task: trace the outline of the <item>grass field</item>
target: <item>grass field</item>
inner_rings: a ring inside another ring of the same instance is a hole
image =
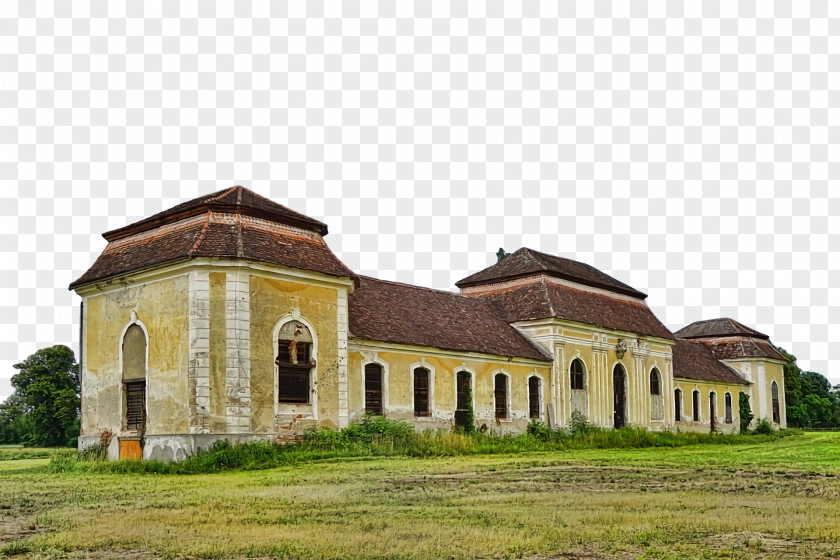
[[[0,537],[0,556],[28,558],[503,558],[840,558],[840,433],[819,433],[754,444],[613,450],[603,449],[431,459],[392,458],[324,460],[269,470],[198,475],[46,473],[48,459],[28,458],[0,462],[0,509],[4,530]]]

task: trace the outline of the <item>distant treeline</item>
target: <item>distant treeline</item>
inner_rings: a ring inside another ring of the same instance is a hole
[[[785,402],[788,425],[801,428],[840,428],[840,385],[833,387],[826,377],[816,372],[802,371],[796,363],[796,357],[780,348],[780,353],[790,360],[784,367]]]

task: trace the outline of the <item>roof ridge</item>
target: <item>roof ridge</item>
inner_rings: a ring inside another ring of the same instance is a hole
[[[361,280],[369,280],[414,288],[448,295],[461,297],[476,301],[478,298],[468,296],[456,292],[412,284],[404,282],[383,279],[365,275],[359,275]]]
[[[243,187],[239,186],[235,186],[226,190],[220,191],[216,196],[208,198],[203,202],[205,203],[214,202],[222,199],[231,193],[235,190],[239,189],[239,199],[236,203],[241,203],[241,191]],[[183,202],[190,202],[188,200]]]
[[[205,219],[204,224],[195,242],[192,247],[187,254],[191,256],[196,252],[202,243],[206,236],[206,233],[208,229],[212,212],[208,212]]]

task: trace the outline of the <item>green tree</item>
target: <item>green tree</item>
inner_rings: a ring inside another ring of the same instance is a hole
[[[823,375],[815,372],[803,372],[796,363],[796,357],[779,348],[780,353],[789,360],[784,366],[784,375],[786,410],[788,425],[804,428],[821,427],[840,427],[840,394]]]
[[[71,348],[61,345],[39,350],[14,367],[18,372],[11,379],[15,392],[9,400],[0,407],[0,433],[13,433],[18,441],[32,445],[51,446],[67,445],[78,436],[78,422],[80,407],[80,382],[79,369]]]
[[[740,433],[747,433],[750,424],[754,417],[751,408],[749,400],[749,395],[744,392],[740,392],[739,397]]]

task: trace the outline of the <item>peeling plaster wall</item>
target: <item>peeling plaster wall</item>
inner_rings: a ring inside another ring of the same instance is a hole
[[[130,314],[133,309],[149,331],[149,345],[146,435],[186,433],[189,413],[187,378],[189,346],[188,333],[188,283],[186,274],[172,278],[141,284],[86,297],[85,356],[83,378],[82,434],[88,438],[84,441],[98,442],[98,435],[107,429],[117,436],[129,435],[122,430],[120,350],[122,329],[130,320]]]
[[[723,361],[740,372],[742,376],[754,383],[744,390],[750,397],[750,404],[754,418],[749,427],[753,428],[760,419],[766,419],[777,427],[786,428],[786,406],[784,390],[784,370],[782,364],[757,358]],[[773,380],[777,383],[779,391],[779,409],[781,422],[777,424],[773,423],[772,394],[772,386]]]
[[[675,378],[675,389],[682,390],[682,420],[675,423],[675,429],[684,432],[699,432],[708,433],[711,428],[709,395],[713,390],[716,394],[716,406],[717,430],[723,433],[738,433],[740,429],[739,395],[744,386],[731,384],[724,384],[677,378]],[[693,392],[696,388],[700,394],[700,418],[698,422],[693,421]],[[728,391],[732,396],[732,424],[725,423],[725,395]],[[665,411],[666,416],[675,417],[675,409],[673,403],[671,408]]]
[[[276,433],[299,433],[308,426],[316,424],[323,427],[338,428],[339,414],[338,295],[338,289],[308,285],[298,282],[285,281],[254,275],[250,276],[251,338],[251,386],[252,430],[255,434]],[[273,330],[278,320],[293,313],[296,308],[300,316],[312,325],[317,338],[316,375],[317,406],[315,411],[311,406],[296,407],[297,412],[284,413],[284,409],[275,406],[275,382],[276,372]]]
[[[226,317],[225,310],[226,288],[226,273],[212,272],[209,275],[210,297],[210,425],[211,433],[226,433]]]
[[[456,402],[455,374],[465,366],[468,371],[474,372],[473,402],[476,427],[500,433],[522,433],[530,422],[528,402],[528,377],[534,372],[535,366],[466,356],[462,359],[450,357],[427,355],[432,348],[416,353],[394,350],[384,351],[362,350],[356,349],[349,352],[349,395],[350,421],[357,420],[364,415],[364,398],[363,363],[367,363],[375,357],[375,361],[386,365],[386,378],[383,389],[383,411],[386,418],[410,422],[417,430],[434,429],[448,429],[453,427]],[[418,365],[432,371],[431,417],[416,417],[414,413],[412,367]],[[498,421],[495,417],[493,376],[501,369],[509,375],[508,400],[509,418]],[[550,401],[549,385],[551,365],[536,366],[537,372],[542,379],[542,421],[547,422],[546,412]],[[362,342],[356,341],[357,346]]]

